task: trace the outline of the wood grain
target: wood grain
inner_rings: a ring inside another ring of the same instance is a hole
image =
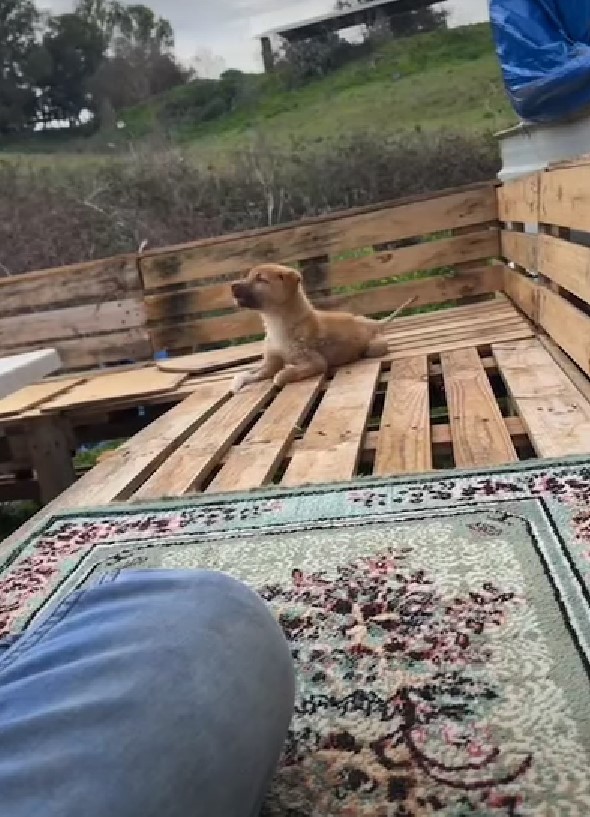
[[[537,338],[515,343],[493,345],[493,352],[510,395],[527,430],[536,453],[543,458],[590,453],[590,404],[580,393]]]
[[[167,460],[145,483],[135,494],[136,499],[152,499],[179,496],[198,489],[203,481],[220,461],[231,445],[255,415],[269,400],[273,392],[272,382],[265,382],[252,385],[230,399],[193,434],[172,453]]]
[[[362,440],[372,403],[381,365],[379,361],[364,361],[338,370],[328,388],[321,403],[303,437],[301,447],[293,457],[281,481],[282,485],[290,486],[344,480],[349,479],[354,475],[362,444]]]
[[[142,276],[147,290],[195,280],[240,272],[257,263],[266,262],[288,262],[370,246],[400,239],[453,229],[462,226],[489,222],[496,220],[496,205],[494,188],[490,186],[447,194],[403,204],[391,203],[370,211],[353,214],[348,213],[310,220],[303,224],[215,240],[208,240],[146,254],[140,260]]]
[[[530,277],[506,266],[503,271],[504,292],[519,309],[532,320],[536,323],[538,322],[538,296],[539,286],[537,282]]]
[[[545,234],[540,234],[538,238],[538,271],[589,304],[590,304],[590,248],[585,247],[568,241]]]
[[[488,259],[499,255],[499,244],[498,231],[487,229],[463,236],[447,238],[354,259],[335,261],[326,266],[326,277],[306,283],[306,291],[312,295],[320,290],[349,286],[376,280],[397,277],[421,270],[451,267],[455,264]],[[152,322],[175,320],[202,312],[231,308],[235,305],[228,282],[205,285],[191,289],[146,296],[147,318]]]
[[[590,165],[582,165],[574,167],[558,168],[542,173],[540,196],[540,222],[583,231],[588,231],[590,222]]]
[[[295,437],[299,426],[322,388],[323,376],[288,385],[284,388],[241,443],[231,449],[220,471],[207,488],[207,493],[252,489],[268,483],[274,475]]]
[[[511,438],[503,419],[477,351],[472,348],[442,353],[441,360],[451,428],[455,466],[460,467],[476,467],[497,465],[517,461],[517,456]]]
[[[54,413],[84,407],[106,405],[116,400],[124,399],[137,400],[174,389],[185,379],[186,375],[167,373],[161,372],[153,366],[125,372],[120,372],[89,379],[72,388],[68,392],[42,404],[41,413]]]
[[[511,222],[535,224],[539,222],[539,201],[541,185],[541,173],[534,173],[526,177],[505,183],[497,189],[498,215],[501,222]]]
[[[506,260],[511,261],[528,271],[537,272],[538,262],[538,235],[503,230],[501,234],[501,243],[502,255]]]
[[[380,427],[375,458],[374,471],[375,475],[387,475],[401,473],[431,471],[432,461],[429,404],[428,363],[426,355],[394,363],[391,370]]]
[[[127,300],[130,296],[141,294],[141,284],[134,256],[119,256],[112,258],[37,272],[33,272],[0,279],[0,318],[12,315],[19,315],[81,304],[99,304],[111,301]]]
[[[578,365],[586,374],[590,376],[590,317],[558,295],[546,288],[540,287],[538,292],[539,314],[538,322],[552,338]]]
[[[439,276],[368,289],[340,298],[339,309],[360,314],[370,315],[394,310],[409,297],[416,297],[412,307],[445,302],[494,292],[500,288],[502,283],[502,265],[494,264],[475,270],[448,276]],[[151,327],[150,331],[153,347],[158,350],[184,348],[199,344],[213,343],[240,337],[255,336],[263,332],[262,323],[258,315],[250,311],[240,311],[221,316],[166,326]],[[330,299],[321,299],[316,303],[320,307],[330,306]]]
[[[0,417],[3,418],[8,416],[15,415],[38,406],[44,402],[50,399],[66,392],[73,387],[83,382],[82,378],[76,377],[52,382],[42,382],[28,386],[0,400]]]

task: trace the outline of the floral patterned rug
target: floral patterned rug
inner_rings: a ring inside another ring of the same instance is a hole
[[[268,601],[289,640],[298,674],[298,698],[285,752],[263,812],[265,817],[501,817],[587,817],[590,813],[590,461],[526,465],[489,473],[448,473],[430,478],[371,481],[287,492],[276,490],[225,498],[204,498],[150,507],[130,506],[91,511],[53,518],[17,549],[0,568],[0,633],[17,633],[68,591],[111,570],[131,567],[218,568],[247,581]]]

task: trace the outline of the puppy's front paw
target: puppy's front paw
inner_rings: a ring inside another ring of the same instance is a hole
[[[230,390],[232,394],[236,394],[246,385],[248,378],[248,372],[241,372],[236,374],[232,382]]]
[[[288,381],[288,376],[286,375],[286,371],[287,370],[283,369],[274,376],[273,381],[273,385],[277,388],[281,389],[286,385]]]

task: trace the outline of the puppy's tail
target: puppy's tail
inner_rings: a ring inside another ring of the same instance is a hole
[[[393,312],[389,315],[375,322],[378,326],[383,327],[390,323],[392,321],[405,309],[412,303],[416,300],[416,296],[413,296],[406,301]]]

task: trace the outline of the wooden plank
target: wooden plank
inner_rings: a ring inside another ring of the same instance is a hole
[[[400,360],[415,356],[430,355],[478,346],[486,346],[496,342],[521,339],[531,337],[534,333],[530,328],[505,331],[480,332],[474,337],[466,337],[460,340],[442,341],[435,341],[406,348],[401,347],[393,351],[388,352],[384,359],[389,361]]]
[[[289,385],[282,390],[252,429],[241,444],[231,449],[222,468],[207,489],[208,493],[225,491],[246,490],[258,487],[271,481],[293,440],[300,424],[319,393],[323,382],[323,377],[317,377]]]
[[[42,523],[54,515],[78,508],[105,505],[110,502],[128,499],[142,482],[163,462],[171,451],[178,445],[228,397],[228,390],[225,384],[212,384],[201,387],[192,395],[155,421],[118,449],[115,455],[98,465],[24,524],[18,531],[0,543],[0,557],[7,555]]]
[[[490,333],[527,328],[527,323],[524,317],[516,315],[509,318],[504,316],[493,322],[483,322],[472,325],[468,324],[442,326],[438,328],[434,325],[412,334],[405,338],[400,334],[386,336],[389,350],[394,350],[400,348],[409,348],[438,340],[443,342],[468,338],[473,338],[476,346],[479,335],[489,335]]]
[[[79,344],[85,344],[87,335],[111,333],[145,326],[146,320],[145,309],[140,299],[128,299],[123,301],[100,303],[22,315],[0,319],[0,349],[7,350],[32,344],[53,345],[56,340],[75,338]]]
[[[36,474],[39,486],[42,504],[48,503],[72,485],[76,479],[69,442],[68,435],[61,418],[40,418],[27,424],[27,430],[29,449],[32,466]]]
[[[326,270],[326,279],[306,279],[306,291],[312,294],[320,290],[353,285],[374,280],[397,277],[420,270],[449,267],[455,264],[486,259],[499,256],[499,244],[498,231],[487,229],[463,236],[441,239],[391,251],[377,253],[361,258],[333,262]],[[229,283],[218,283],[191,289],[146,296],[147,317],[152,322],[173,320],[202,312],[231,308],[235,305]]]
[[[534,173],[526,177],[505,183],[497,189],[498,213],[501,222],[511,222],[536,224],[539,220],[539,199],[542,173]]]
[[[538,271],[575,295],[590,305],[590,248],[579,245],[563,239],[554,237],[546,234],[538,235],[539,251],[538,256]]]
[[[536,323],[538,322],[538,296],[539,286],[537,282],[523,273],[518,272],[506,266],[503,271],[503,285],[505,294],[510,298],[513,303],[517,306],[532,320]]]
[[[171,454],[167,460],[134,495],[134,499],[151,499],[180,496],[199,488],[202,482],[220,461],[229,448],[255,415],[265,404],[273,393],[273,382],[267,381],[252,385],[229,400],[191,436]]]
[[[152,358],[152,350],[147,331],[141,327],[120,332],[114,332],[109,334],[92,336],[81,339],[62,340],[54,342],[53,346],[58,352],[64,369],[71,370],[94,368],[108,363],[126,360],[143,360]],[[45,347],[43,343],[31,343],[26,346],[11,348],[10,353],[15,354]]]
[[[449,276],[440,276],[372,288],[340,298],[339,309],[368,315],[395,310],[398,306],[410,297],[416,297],[411,308],[492,293],[500,288],[502,283],[502,266],[494,263],[477,270],[462,272]],[[213,343],[235,338],[261,334],[263,329],[260,317],[252,311],[240,311],[221,316],[172,325],[149,328],[154,350],[182,348],[195,344]],[[319,307],[330,306],[330,299],[323,299],[317,302]]]
[[[503,257],[528,271],[537,272],[538,258],[538,235],[503,230],[501,234],[501,245]]]
[[[442,353],[441,360],[451,428],[455,463],[457,467],[476,467],[496,465],[512,462],[518,459],[511,439],[476,349],[470,348]]]
[[[559,457],[569,455],[590,453],[590,405],[536,338],[516,343],[493,345],[493,352],[510,395],[527,430],[536,452],[540,457]]]
[[[432,469],[432,461],[429,404],[428,363],[426,356],[409,358],[393,364],[387,390],[377,445],[374,469],[374,474],[379,475],[427,471]]]
[[[145,254],[140,261],[144,283],[148,290],[164,286],[239,272],[259,262],[288,262],[365,247],[409,237],[494,221],[496,217],[495,191],[491,186],[440,195],[404,204],[393,203],[359,214],[344,213],[307,221],[303,224],[213,240],[208,240]]]
[[[590,219],[590,165],[582,165],[581,166],[553,169],[542,174],[540,197],[540,222],[583,231],[589,231]]]
[[[380,362],[369,360],[338,369],[303,438],[300,450],[294,455],[281,481],[282,485],[291,486],[351,479],[355,472],[380,370]]]
[[[135,400],[171,390],[178,386],[186,376],[161,372],[156,367],[150,367],[128,372],[118,372],[113,374],[87,380],[66,393],[42,405],[41,409],[42,413],[77,409],[84,406],[107,404],[114,400],[123,398]]]
[[[0,400],[0,418],[18,414],[23,411],[33,408],[50,399],[66,392],[72,387],[82,383],[83,379],[78,377],[72,378],[70,378],[58,381],[48,382],[43,381],[39,383],[28,386]]]
[[[124,300],[135,294],[141,294],[141,284],[134,256],[121,256],[86,263],[18,275],[7,278],[0,279],[0,317],[75,305],[82,303],[98,304],[109,301]]]
[[[538,293],[539,303],[539,315],[538,322],[552,338],[578,365],[586,374],[590,375],[590,317],[585,314],[557,294],[541,286]]]
[[[537,336],[539,341],[565,373],[580,393],[590,402],[590,380],[580,369],[549,336],[542,334]]]
[[[262,342],[246,343],[235,346],[183,356],[157,362],[158,369],[165,372],[175,372],[180,373],[185,372],[196,373],[213,371],[241,363],[250,362],[262,357],[264,345]]]

